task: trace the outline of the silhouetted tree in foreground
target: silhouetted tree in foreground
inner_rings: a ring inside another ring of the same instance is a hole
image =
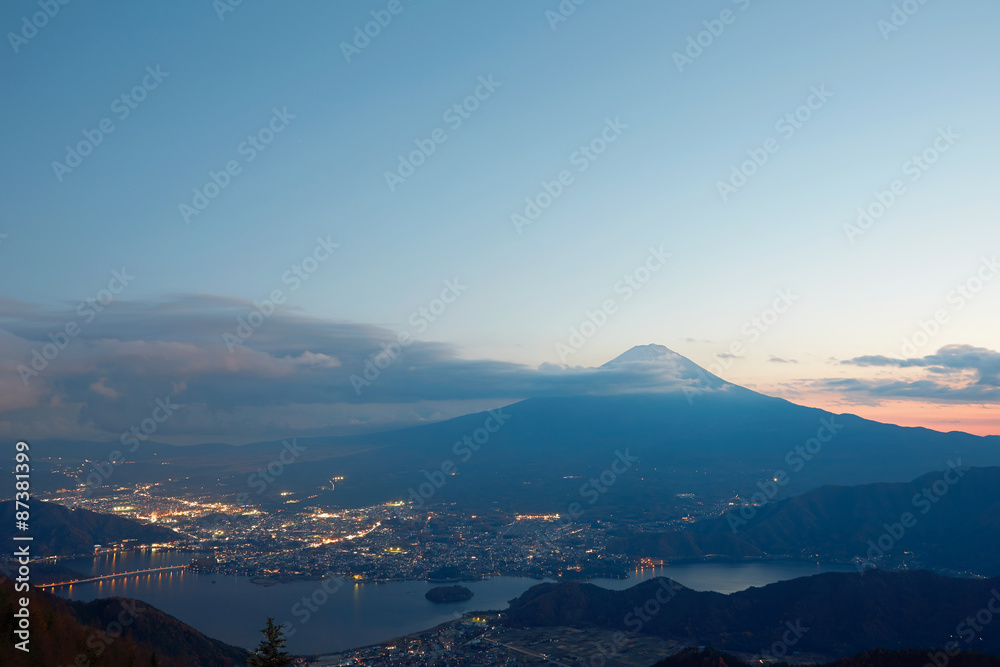
[[[265,637],[248,659],[248,664],[252,667],[286,667],[293,664],[293,659],[285,650],[285,640],[281,626],[275,624],[272,617],[267,617],[267,623],[265,628],[260,631]]]

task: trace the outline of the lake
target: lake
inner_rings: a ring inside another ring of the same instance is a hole
[[[201,574],[180,570],[89,583],[54,589],[59,596],[85,601],[101,597],[119,596],[139,599],[177,618],[213,638],[249,649],[257,644],[267,615],[290,623],[288,650],[303,654],[328,653],[379,642],[435,626],[468,611],[507,608],[507,603],[540,581],[521,577],[499,577],[465,584],[475,595],[470,601],[451,604],[433,604],[423,597],[434,585],[423,581],[347,584],[327,594],[318,581],[299,581],[271,586],[257,586],[242,576]],[[748,563],[716,562],[685,563],[636,570],[629,579],[595,579],[590,582],[611,589],[624,589],[653,576],[668,576],[693,589],[726,593],[775,582],[830,571],[851,571],[851,566],[823,565],[812,562],[765,561]],[[60,562],[76,570],[98,574],[188,563],[195,554],[160,550],[135,552]],[[318,603],[313,612],[300,604],[303,598],[311,598]]]

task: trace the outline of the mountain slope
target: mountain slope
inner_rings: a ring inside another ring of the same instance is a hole
[[[620,540],[614,547],[636,555],[664,558],[697,558],[709,555],[754,558],[783,556],[846,560],[858,557],[884,567],[903,558],[926,567],[992,576],[1000,574],[1000,467],[968,468],[926,474],[908,483],[883,483],[850,487],[826,486],[791,498],[770,502],[758,507],[734,508],[722,516],[698,522],[685,529],[666,533],[638,535]],[[900,519],[907,513],[913,517],[913,526],[904,526]]]
[[[356,438],[306,442],[317,460],[328,454],[331,460],[290,466],[282,483],[309,484],[313,478],[343,474],[347,479],[336,488],[342,503],[406,497],[450,459],[458,472],[433,493],[436,500],[472,503],[485,499],[527,510],[557,510],[580,498],[582,485],[607,470],[620,450],[640,459],[602,495],[601,504],[641,505],[652,511],[672,512],[678,492],[720,497],[753,493],[756,483],[784,469],[790,482],[781,490],[782,496],[828,484],[856,484],[886,481],[906,481],[960,457],[965,465],[1000,465],[1000,439],[883,424],[848,415],[836,415],[758,393],[711,378],[689,390],[529,399],[501,409],[506,423],[475,449],[461,443],[488,424],[489,413],[469,415],[435,424]],[[370,451],[342,459],[338,456],[346,445],[371,447]],[[682,374],[695,375],[697,366],[683,359]],[[815,454],[798,455],[804,446],[813,448]],[[617,365],[644,363],[627,359]]]
[[[991,653],[1000,653],[1000,624],[979,625],[981,632],[972,632],[963,620],[1000,601],[1000,579],[951,579],[925,571],[887,572],[875,570],[864,573],[828,573],[752,588],[727,595],[689,590],[660,577],[619,592],[579,583],[539,584],[511,602],[506,615],[508,622],[526,627],[564,625],[577,627],[596,626],[646,633],[695,644],[756,654],[784,641],[796,651],[841,657],[875,649],[940,648],[954,639],[963,647]]]
[[[29,654],[17,649],[11,639],[16,625],[14,600],[26,594],[14,591],[12,581],[0,575],[0,633],[5,639],[0,645],[0,663],[6,667],[24,667],[84,664],[112,667],[133,667],[150,664],[154,652],[161,667],[232,667],[245,664],[245,653],[242,649],[211,639],[159,610],[139,601],[120,598],[99,599],[86,603],[65,600],[37,589],[29,592],[31,616]]]
[[[928,651],[912,650],[890,651],[876,650],[828,663],[823,663],[823,667],[925,667],[929,662]],[[652,667],[750,667],[747,663],[734,656],[708,648],[703,649],[688,648],[657,663]],[[954,656],[949,656],[947,664],[951,667],[1000,667],[1000,658],[980,653],[962,652]]]
[[[319,494],[320,501],[341,505],[362,505],[413,497],[423,484],[433,483],[423,500],[503,507],[518,510],[564,511],[586,493],[584,485],[608,471],[620,453],[639,458],[600,492],[599,502],[587,506],[588,517],[611,511],[678,519],[693,509],[676,494],[695,493],[700,501],[752,494],[757,483],[784,469],[789,481],[780,491],[785,496],[827,484],[857,484],[888,481],[908,481],[955,458],[974,466],[1000,465],[1000,438],[899,427],[797,405],[725,382],[678,354],[659,346],[640,346],[565,387],[565,396],[528,399],[503,408],[403,430],[347,437],[297,439],[301,452],[281,470],[280,481],[251,496],[254,501],[273,499],[284,489]],[[166,468],[190,487],[218,487],[236,494],[248,491],[248,476],[277,458],[284,446],[279,440],[240,447],[208,446],[195,449],[157,446],[154,456],[115,469],[115,483],[160,476]],[[333,491],[320,489],[333,476],[344,476]],[[812,447],[807,460],[795,450]],[[443,475],[440,470],[449,461],[454,469]],[[586,384],[596,374],[599,384]]]
[[[33,502],[31,506],[32,553],[35,557],[62,556],[93,553],[95,544],[105,544],[133,538],[137,544],[165,543],[180,539],[179,535],[170,529],[112,515],[94,512],[84,509],[73,509],[51,502]],[[0,505],[0,525],[4,525],[8,540],[15,523],[15,501],[2,501]]]

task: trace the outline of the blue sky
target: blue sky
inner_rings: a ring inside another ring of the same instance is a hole
[[[43,22],[39,2],[11,2],[1,11],[7,42],[0,69],[6,88],[0,173],[10,192],[0,226],[4,393],[0,423],[5,432],[87,437],[118,432],[112,417],[94,422],[95,396],[141,397],[132,408],[104,406],[127,427],[153,399],[150,376],[108,341],[191,345],[178,355],[228,354],[221,335],[277,288],[286,300],[242,347],[263,355],[308,359],[341,386],[384,341],[406,332],[442,360],[522,365],[596,366],[637,344],[661,343],[735,382],[814,405],[982,432],[996,432],[995,394],[942,394],[942,388],[991,387],[1000,279],[959,300],[954,289],[988,273],[997,245],[998,55],[995,33],[1000,7],[986,0],[906,5],[915,12],[892,31],[893,2],[585,2],[557,22],[558,2],[426,3],[388,3],[243,3],[226,12],[210,2],[66,4]],[[323,428],[371,420],[407,422],[449,416],[473,407],[443,393],[426,405],[359,400],[255,398],[255,409],[268,405],[267,429]],[[184,426],[164,424],[160,437],[246,440],[236,427],[249,404],[235,400],[203,405],[184,393],[206,379],[191,369],[191,376],[169,375],[172,396],[201,416]],[[16,369],[124,266],[135,277],[44,372],[26,385]],[[518,229],[511,219],[565,170],[573,180],[536,220]],[[240,172],[189,222],[179,209],[232,160]],[[384,175],[438,130],[446,139],[392,190]],[[921,359],[957,345],[970,365],[841,363],[866,356]],[[844,230],[897,179],[902,193],[862,235]],[[115,127],[70,173],[53,166],[106,119]],[[295,289],[285,273],[313,255],[319,237],[339,246]],[[718,184],[768,144],[767,161],[723,200]],[[631,293],[615,287],[660,248],[671,256]],[[577,350],[571,334],[610,298],[615,310]],[[418,313],[442,293],[450,279],[465,287],[433,322]],[[374,16],[392,19],[347,60],[343,49]],[[796,299],[766,330],[750,322],[773,305],[782,289]],[[942,310],[946,313],[934,335],[908,352],[901,343]],[[215,388],[236,397],[247,371],[239,366]],[[707,45],[680,69],[674,54],[689,48],[689,38]],[[312,330],[351,331],[349,351]],[[262,131],[273,140],[254,155],[243,142]],[[613,139],[595,159],[580,158],[583,145],[603,146],[602,132]],[[121,99],[146,80],[145,99],[128,108]],[[457,124],[447,110],[468,99],[474,108]],[[915,171],[912,158],[927,150],[937,161]],[[792,133],[778,121],[797,112],[805,118]],[[296,338],[294,324],[311,328],[309,337]]]

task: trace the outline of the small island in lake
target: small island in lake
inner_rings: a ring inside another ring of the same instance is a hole
[[[424,596],[429,600],[436,603],[448,603],[464,601],[473,597],[473,592],[469,589],[460,585],[452,586],[441,586],[430,589]]]

